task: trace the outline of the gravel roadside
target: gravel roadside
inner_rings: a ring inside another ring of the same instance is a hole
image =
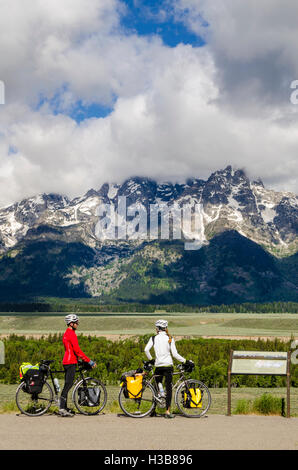
[[[111,414],[88,417],[81,415],[77,415],[72,418],[63,418],[53,415],[38,417],[26,417],[25,415],[3,414],[0,418],[0,450],[24,450],[28,449],[43,450],[61,449],[94,450],[188,450],[206,449],[223,450],[229,449],[250,450],[298,450],[298,418],[292,418],[288,419],[274,416],[236,416],[212,415],[199,419],[191,419],[178,416],[170,421],[161,417],[137,419]]]

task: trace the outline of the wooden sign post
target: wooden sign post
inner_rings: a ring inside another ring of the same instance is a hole
[[[276,352],[244,351],[235,351],[231,350],[230,355],[228,369],[228,416],[231,416],[231,375],[270,375],[287,376],[287,418],[290,418],[290,364],[291,352]]]

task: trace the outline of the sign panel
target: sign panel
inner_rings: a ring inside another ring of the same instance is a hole
[[[287,375],[287,352],[276,352],[244,351],[234,351],[233,353],[231,373],[236,374],[268,375]]]
[[[228,416],[231,416],[231,376],[233,375],[287,375],[287,417],[290,418],[290,352],[262,351],[235,351],[231,350],[230,354],[228,370]]]

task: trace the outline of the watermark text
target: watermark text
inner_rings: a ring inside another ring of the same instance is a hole
[[[126,196],[118,196],[117,206],[113,204],[100,204],[95,211],[98,218],[95,228],[95,235],[98,240],[154,240],[158,239],[165,240],[184,240],[185,244],[185,250],[195,250],[200,248],[206,241],[204,231],[204,212],[202,204],[196,203],[191,204],[189,203],[180,205],[176,203],[168,204],[164,202],[160,202],[155,204],[150,204],[146,207],[142,204],[138,202],[127,206],[127,200]]]
[[[293,340],[291,344],[291,349],[296,349],[292,352],[291,357],[291,363],[294,364],[298,364],[298,340]]]
[[[1,104],[4,105],[5,103],[5,86],[4,82],[0,80],[0,106]]]
[[[291,83],[290,88],[294,90],[291,94],[290,96],[290,100],[292,104],[297,105],[298,103],[298,80],[293,80]]]
[[[4,342],[2,341],[0,341],[0,364],[5,364],[5,349]]]

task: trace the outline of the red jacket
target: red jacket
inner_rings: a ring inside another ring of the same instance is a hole
[[[64,358],[63,359],[63,363],[64,365],[73,364],[77,364],[78,362],[78,357],[79,357],[84,360],[82,361],[89,362],[90,360],[82,351],[79,346],[77,337],[75,331],[69,328],[68,327],[64,334],[63,339],[63,343],[65,350]]]

